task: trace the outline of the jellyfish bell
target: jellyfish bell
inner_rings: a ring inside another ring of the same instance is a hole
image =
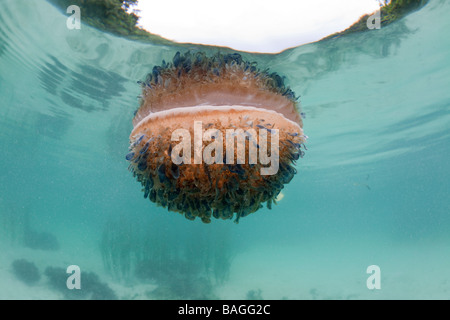
[[[181,213],[189,220],[199,219],[208,224],[212,218],[227,219],[235,218],[235,222],[261,208],[265,202],[269,209],[280,194],[285,185],[291,181],[296,172],[294,165],[304,154],[306,137],[303,133],[302,118],[299,113],[297,99],[291,89],[285,86],[283,78],[277,74],[257,69],[256,64],[247,62],[238,54],[216,54],[209,57],[203,53],[192,54],[188,52],[184,54],[177,52],[170,64],[163,61],[162,66],[155,66],[144,82],[140,82],[143,90],[141,104],[134,117],[129,152],[126,156],[130,170],[143,187],[144,197],[168,210]]]

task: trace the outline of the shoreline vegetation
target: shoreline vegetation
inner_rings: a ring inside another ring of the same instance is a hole
[[[140,28],[137,25],[139,19],[138,12],[128,10],[140,0],[47,0],[65,13],[67,8],[71,5],[76,5],[80,7],[82,20],[85,24],[106,32],[129,39],[138,41],[170,46],[190,46],[190,43],[179,43],[169,40]],[[430,0],[391,0],[389,4],[381,7],[381,27],[385,26],[395,21],[399,20],[410,13],[415,11],[427,4]],[[318,41],[321,41],[338,38],[349,34],[367,31],[367,20],[371,14],[365,14],[358,21],[344,31],[335,33]]]
[[[384,27],[396,21],[421,8],[427,4],[430,0],[391,0],[390,3],[380,8],[381,14],[381,27]],[[370,30],[367,27],[367,19],[374,13],[364,15],[356,22],[348,28],[343,31],[332,34],[326,37],[318,41],[320,41],[338,38],[350,34],[357,33],[366,31]]]
[[[138,12],[129,12],[129,9],[139,1],[137,0],[47,0],[52,4],[66,14],[66,10],[71,4],[80,7],[81,13],[81,19],[83,23],[90,26],[117,36],[124,37],[128,39],[170,46],[179,44],[164,38],[158,35],[150,33],[145,30],[138,27],[137,23],[139,19]]]

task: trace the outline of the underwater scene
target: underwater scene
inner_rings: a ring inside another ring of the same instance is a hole
[[[80,29],[68,27],[68,16],[57,0],[1,0],[0,11],[0,299],[197,300],[450,299],[450,1],[431,0],[403,17],[378,29],[350,33],[291,48],[276,54],[240,52],[229,48],[125,37],[84,23]],[[197,163],[196,129],[200,120],[202,133],[213,127],[207,148],[200,139],[200,155],[209,150],[212,163]],[[194,145],[187,147],[174,143],[174,132],[194,136]],[[223,150],[230,127],[234,130],[232,156]],[[248,162],[239,163],[239,152],[249,152]],[[260,162],[251,163],[253,150]]]

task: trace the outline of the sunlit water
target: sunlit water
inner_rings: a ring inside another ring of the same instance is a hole
[[[45,1],[2,0],[0,11],[0,299],[53,299],[92,298],[91,293],[75,295],[64,286],[67,275],[52,278],[51,267],[65,271],[69,265],[78,265],[88,281],[97,275],[95,282],[102,294],[96,298],[145,299],[364,299],[429,298],[448,299],[450,295],[450,141],[449,137],[450,119],[450,2],[433,0],[421,10],[388,27],[335,40],[302,46],[276,55],[242,54],[247,58],[284,75],[292,89],[299,94],[306,117],[304,130],[309,137],[307,155],[298,164],[298,174],[284,190],[285,197],[271,211],[265,208],[240,220],[239,224],[216,220],[209,225],[189,221],[178,214],[169,212],[144,199],[139,185],[128,171],[125,159],[133,114],[138,105],[139,86],[135,83],[163,59],[170,60],[179,48],[133,42],[107,34],[83,25],[81,30],[67,30],[66,16]],[[367,267],[376,264],[381,270],[381,289],[369,290]],[[30,263],[21,270],[26,274],[32,273],[31,265],[37,268],[37,277],[28,281],[13,262],[22,259]],[[218,51],[215,47],[204,48],[192,46],[191,50]]]

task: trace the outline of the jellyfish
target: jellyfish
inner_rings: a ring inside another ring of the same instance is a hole
[[[256,212],[265,205],[270,209],[280,196],[282,190],[293,178],[296,173],[296,162],[305,155],[307,137],[304,133],[298,99],[279,74],[268,70],[260,70],[255,62],[248,62],[238,53],[227,54],[219,53],[211,55],[202,52],[188,53],[177,52],[171,62],[165,62],[153,68],[144,81],[138,81],[142,88],[141,102],[133,120],[133,129],[130,135],[130,146],[126,159],[129,163],[129,169],[140,184],[145,198],[173,212],[178,212],[190,220],[200,219],[205,223],[210,223],[212,219],[234,219],[237,224],[241,218]]]

